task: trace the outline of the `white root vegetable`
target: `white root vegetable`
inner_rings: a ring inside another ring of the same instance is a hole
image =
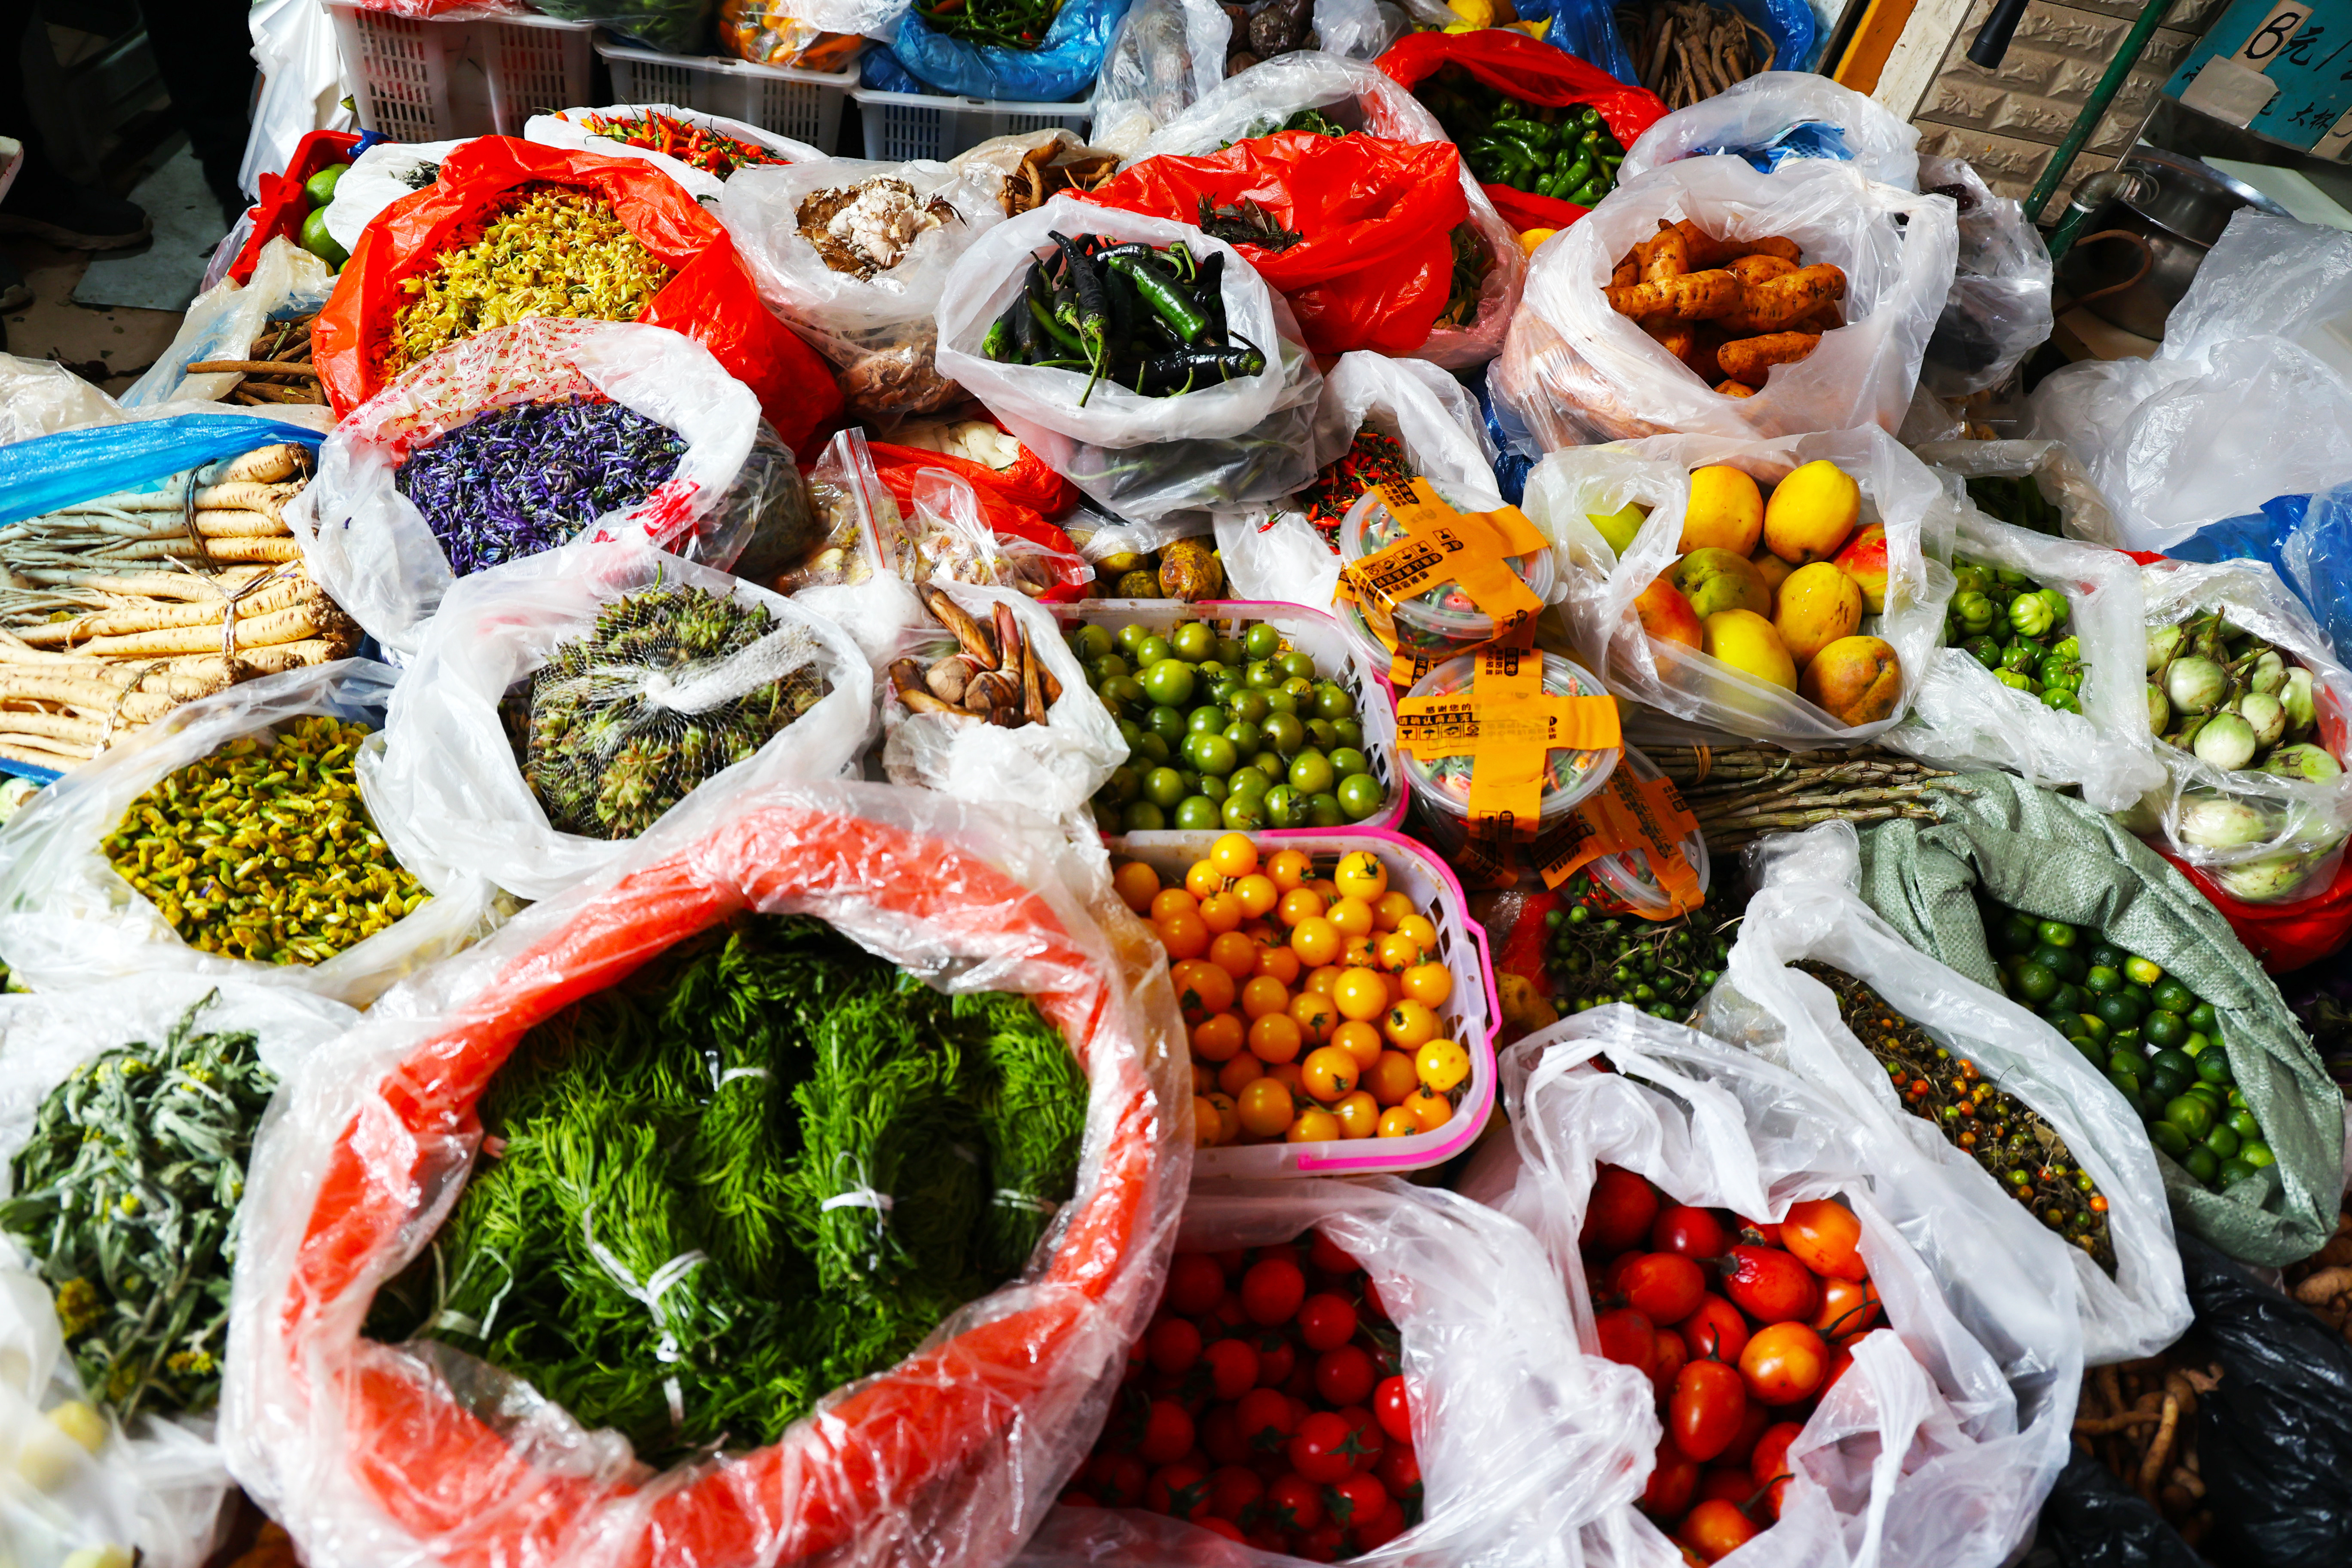
[[[213,477],[216,483],[242,482],[277,483],[307,472],[310,454],[303,447],[289,443],[258,448],[232,459]]]
[[[252,510],[199,510],[194,515],[196,532],[205,539],[234,537],[290,537],[289,531],[280,519],[272,514]]]

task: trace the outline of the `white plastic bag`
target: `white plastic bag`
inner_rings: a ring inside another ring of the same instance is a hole
[[[226,279],[191,303],[171,344],[120,399],[123,408],[139,408],[181,399],[209,401],[224,398],[245,378],[241,371],[188,374],[185,367],[193,363],[247,358],[255,341],[270,321],[317,312],[332,292],[336,277],[321,259],[278,237],[265,247],[246,286]]]
[[[1487,511],[1505,504],[1494,479],[1494,454],[1474,398],[1454,377],[1424,361],[1393,359],[1361,350],[1340,356],[1326,377],[1318,416],[1319,448],[1342,454],[1363,426],[1402,443],[1411,471],[1427,478],[1442,498],[1460,511]],[[1295,495],[1272,510],[1220,513],[1214,521],[1218,547],[1232,596],[1328,606],[1336,592],[1340,563],[1335,545],[1310,525]]]
[[[2030,353],[2048,340],[2053,322],[2052,298],[2053,262],[2040,234],[2016,201],[1995,195],[1971,165],[1962,159],[1927,158],[1919,161],[1919,187],[1927,194],[1950,196],[1957,205],[1959,245],[1955,278],[1922,365],[1921,388],[1939,397],[1956,399],[2003,383]]]
[[[1537,1231],[1561,1273],[1587,1343],[1595,1332],[1578,1239],[1599,1162],[1637,1172],[1679,1202],[1776,1220],[1796,1201],[1841,1197],[1861,1221],[1860,1250],[1887,1322],[1853,1342],[1853,1363],[1790,1445],[1780,1520],[1736,1553],[1741,1568],[1999,1568],[2021,1544],[2064,1460],[2084,1357],[2073,1277],[2050,1241],[2019,1247],[2006,1226],[2017,1206],[1907,1141],[1847,1117],[1833,1097],[1769,1061],[1616,1004],[1550,1026],[1507,1052],[1502,1068],[1516,1143],[1490,1140],[1465,1184]],[[1683,1561],[1649,1521],[1627,1510],[1623,1521],[1643,1563]],[[1604,1051],[1615,1072],[1590,1065]]]
[[[1799,69],[1776,69],[1756,75],[1654,121],[1627,151],[1619,172],[1621,182],[1686,158],[1753,150],[1769,162],[1775,142],[1797,127],[1809,124],[1826,128],[1834,134],[1818,137],[1818,148],[1789,149],[1782,156],[1847,161],[1868,180],[1912,191],[1920,188],[1919,132],[1870,98],[1819,75]]]
[[[1230,246],[1187,225],[1056,197],[1044,206],[992,227],[958,260],[938,305],[940,371],[969,390],[1026,447],[1105,507],[1149,521],[1173,510],[1236,506],[1286,495],[1307,480],[1327,457],[1317,450],[1315,414],[1322,382],[1286,304]],[[982,336],[1024,284],[1029,261],[1055,230],[1164,246],[1181,240],[1197,258],[1225,257],[1220,286],[1230,335],[1256,345],[1266,362],[1260,374],[1170,397],[1146,396],[1107,380],[1097,383],[1083,409],[1076,405],[1088,378],[1082,373],[994,362],[979,353]]]
[[[1716,731],[1804,749],[1853,743],[1880,735],[1906,713],[1931,663],[1954,583],[1946,560],[1958,510],[1934,476],[1881,429],[1865,428],[1755,442],[1686,435],[1551,451],[1528,477],[1522,510],[1553,542],[1566,593],[1563,612],[1580,656],[1613,693]],[[1648,637],[1641,625],[1634,600],[1677,561],[1691,469],[1717,463],[1740,468],[1768,486],[1817,458],[1832,461],[1857,482],[1863,500],[1856,532],[1876,522],[1886,529],[1887,571],[1883,615],[1864,616],[1859,632],[1886,640],[1902,664],[1903,698],[1885,719],[1849,728],[1796,694],[1685,646]],[[1589,520],[1635,502],[1652,509],[1622,561]]]
[[[237,181],[241,192],[258,193],[262,174],[284,172],[302,137],[315,130],[349,130],[357,122],[354,110],[345,107],[341,59],[333,22],[324,7],[309,0],[264,0],[249,8],[247,22],[259,83]]]
[[[698,202],[716,201],[729,180],[681,159],[652,149],[635,146],[589,130],[583,122],[592,117],[627,121],[659,114],[763,148],[792,164],[824,161],[828,155],[814,147],[738,120],[671,103],[615,105],[594,109],[576,108],[534,114],[525,125],[523,139],[539,144],[644,161],[668,175]]]
[[[1964,481],[1979,478],[2032,478],[2042,496],[2058,510],[2064,538],[2120,549],[2114,516],[2087,473],[2064,443],[2052,440],[1982,440],[1949,439],[1912,446],[1913,454],[1934,469]]]
[[[1589,216],[1538,250],[1505,353],[1489,383],[1548,448],[1678,431],[1752,439],[1874,425],[1891,432],[1904,422],[1926,350],[1954,279],[1958,240],[1953,203],[1866,180],[1849,164],[1797,159],[1767,174],[1727,155],[1683,160],[1620,184]],[[1604,291],[1619,258],[1656,233],[1659,220],[1688,219],[1719,238],[1789,237],[1798,243],[1805,265],[1835,264],[1845,274],[1844,327],[1823,333],[1814,352],[1800,363],[1772,367],[1765,388],[1744,399],[1718,394],[1630,319],[1610,309]]]
[[[44,789],[0,830],[0,952],[14,978],[35,991],[109,984],[131,975],[171,972],[308,992],[362,1007],[402,976],[476,942],[497,925],[500,915],[488,882],[431,844],[386,839],[401,864],[433,894],[421,909],[317,965],[271,964],[206,953],[184,942],[160,910],[120,875],[100,847],[138,797],[168,776],[240,736],[265,736],[278,723],[321,713],[379,726],[394,689],[394,672],[369,660],[349,659],[257,679],[175,709]],[[361,801],[384,828],[362,759]]]
[[[65,1344],[51,1288],[8,1241],[0,1241],[0,1441],[10,1480],[0,1491],[0,1547],[19,1568],[58,1568],[138,1558],[152,1568],[201,1568],[215,1549],[231,1482],[214,1433],[214,1415],[139,1415],[129,1429],[110,1415],[99,1416],[94,1453],[68,1434],[93,1408]],[[43,1100],[76,1068],[104,1051],[136,1043],[161,1044],[192,1006],[213,997],[197,1016],[196,1029],[210,1033],[254,1032],[262,1063],[281,1077],[357,1019],[350,1010],[322,998],[179,973],[122,978],[100,988],[0,998],[0,1045],[12,1068],[0,1084],[0,1169],[25,1148]]]
[[[2352,770],[2324,782],[2281,778],[2253,769],[2221,770],[2159,740],[2154,752],[2170,777],[2161,795],[2149,799],[2161,806],[2162,834],[2170,853],[2200,868],[2234,899],[2250,903],[2277,903],[2311,896],[2329,886],[2352,832]],[[2317,724],[2310,736],[2341,763],[2352,763],[2352,678],[2305,607],[2266,561],[2231,560],[2210,564],[2165,560],[2141,567],[2147,629],[2179,626],[2200,612],[2220,610],[2231,624],[2253,633],[2312,672]]]
[[[2066,631],[2080,641],[2084,676],[2077,714],[2051,708],[2029,693],[2008,688],[1962,647],[1935,648],[1907,717],[1880,738],[1882,744],[1937,765],[1958,770],[2003,768],[2042,788],[2078,786],[2084,801],[2105,812],[2125,810],[2164,782],[2164,769],[2155,757],[2145,705],[2145,643],[2139,568],[2119,552],[2004,524],[1963,503],[1958,517],[1953,552],[2021,574],[2063,595],[2070,605]]]
[[[1318,109],[1344,128],[1405,143],[1451,142],[1436,119],[1410,91],[1370,64],[1339,58],[1328,46],[1322,51],[1299,51],[1261,63],[1223,81],[1150,136],[1128,163],[1162,154],[1190,156],[1212,153],[1229,142],[1274,133],[1288,117],[1305,109]],[[1503,220],[1465,163],[1460,174],[1472,224],[1492,262],[1481,286],[1478,311],[1465,328],[1436,327],[1414,355],[1450,370],[1466,370],[1492,360],[1500,353],[1522,298],[1528,266],[1516,229]]]
[[[0,354],[0,445],[7,445],[66,430],[117,422],[121,416],[117,404],[100,388],[77,375],[58,362]]]
[[[1396,1331],[1423,1481],[1423,1521],[1385,1545],[1348,1559],[1370,1568],[1440,1563],[1463,1568],[1520,1568],[1570,1561],[1562,1550],[1572,1532],[1624,1506],[1637,1494],[1660,1434],[1648,1382],[1633,1370],[1579,1350],[1578,1327],[1550,1258],[1521,1225],[1454,1194],[1390,1178],[1214,1183],[1194,1187],[1177,1242],[1186,1251],[1280,1246],[1314,1227],[1366,1269]],[[1223,1541],[1201,1529],[1138,1509],[1055,1508],[1017,1563],[1020,1568],[1087,1568],[1108,1562],[1170,1568],[1265,1568],[1297,1561]]]
[[[378,142],[360,153],[338,180],[333,198],[325,210],[324,227],[346,253],[355,251],[361,233],[388,205],[436,183],[440,162],[472,139],[465,138],[452,141],[422,143]]]
[[[1236,37],[1231,15],[1213,0],[1140,0],[1129,12],[1104,61],[1096,95],[1092,138],[1096,144],[1127,158],[1133,155],[1155,132],[1226,80],[1226,61],[1234,53],[1249,52],[1246,41]],[[1386,47],[1391,31],[1372,0],[1316,0],[1312,14],[1316,50],[1346,58],[1371,61]]]
[[[724,568],[740,553],[754,529],[750,507],[728,504],[760,428],[758,400],[698,342],[668,329],[639,324],[536,318],[467,339],[415,366],[339,423],[320,450],[319,471],[287,515],[311,575],[387,650],[402,658],[415,656],[426,622],[457,580],[439,541],[395,479],[410,453],[489,411],[531,403],[600,395],[671,428],[688,444],[671,477],[636,505],[601,515],[582,528],[581,540],[637,538]]]
[[[1031,646],[1063,689],[1044,723],[1007,728],[957,715],[911,712],[885,692],[883,767],[892,783],[939,791],[960,800],[984,805],[1017,805],[1066,823],[1077,822],[1084,836],[1093,836],[1090,797],[1128,758],[1129,746],[1047,610],[1018,591],[943,580],[932,584],[984,625],[990,624],[998,605],[1009,605]],[[926,615],[924,624],[898,652],[924,666],[953,650],[953,638]]]
[[[527,685],[559,647],[591,634],[604,607],[621,596],[657,587],[689,587],[764,606],[793,633],[790,663],[763,641],[678,683],[679,712],[701,711],[813,661],[831,690],[750,758],[704,779],[688,797],[734,793],[775,779],[836,777],[852,766],[870,734],[872,670],[849,637],[835,626],[781,595],[640,543],[580,543],[484,572],[457,584],[426,630],[413,667],[394,696],[383,748],[362,761],[362,778],[380,807],[379,825],[397,850],[424,846],[478,872],[515,897],[537,901],[588,879],[626,857],[630,843],[557,830],[524,775],[499,707],[509,691]]]
[[[837,160],[741,171],[720,197],[720,215],[759,287],[763,301],[836,365],[852,413],[869,417],[931,413],[957,400],[960,389],[933,366],[939,334],[931,315],[961,258],[1003,217],[999,203],[982,180],[936,162],[888,163]],[[832,268],[799,228],[798,210],[812,195],[885,177],[911,186],[917,205],[943,204],[952,216],[916,236],[898,263],[867,278]]]
[[[1013,1557],[1090,1445],[1160,1289],[1192,1164],[1179,1019],[1160,951],[1109,889],[1107,865],[1025,813],[981,809],[929,792],[832,781],[777,785],[684,805],[641,840],[614,875],[539,904],[478,952],[421,978],[289,1079],[256,1149],[237,1272],[222,1434],[235,1475],[312,1561],[349,1568],[481,1560],[520,1568],[693,1568],[778,1561],[995,1568]],[[1078,1182],[1024,1276],[949,1316],[918,1353],[885,1373],[835,1392],[765,1449],[737,1448],[650,1474],[614,1433],[591,1433],[535,1389],[447,1347],[391,1347],[362,1337],[362,1321],[378,1288],[418,1256],[457,1201],[481,1137],[472,1106],[526,1032],[574,999],[614,984],[672,944],[742,910],[814,915],[943,992],[1027,992],[1087,1068],[1087,1129]]]

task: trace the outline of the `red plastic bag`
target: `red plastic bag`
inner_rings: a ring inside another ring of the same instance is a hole
[[[1564,228],[1572,225],[1591,210],[1563,199],[1549,197],[1501,184],[1482,184],[1481,188],[1493,203],[1503,220],[1519,231]]]
[[[925,469],[943,470],[969,483],[978,503],[981,518],[1000,540],[1021,540],[1082,565],[1084,557],[1070,536],[1034,508],[1021,502],[998,471],[981,464],[939,453],[870,440],[867,445],[878,477],[892,494],[903,514],[913,514],[918,477]],[[1071,580],[1066,576],[1038,596],[1045,603],[1076,602],[1088,596],[1088,580]],[[1024,447],[1023,464],[1037,461]]]
[[[541,181],[577,188],[609,202],[619,220],[673,275],[636,320],[671,329],[702,342],[729,372],[751,388],[782,439],[796,451],[812,449],[811,437],[842,411],[842,397],[826,363],[765,309],[725,229],[668,177],[641,160],[544,147],[512,138],[483,137],[467,143],[443,161],[436,184],[394,203],[368,226],[313,329],[314,362],[339,419],[384,384],[378,365],[406,279],[425,269],[451,238],[514,187]]]
[[[1081,496],[1077,489],[1024,446],[1013,467],[1000,470],[980,462],[925,449],[869,439],[868,447],[877,468],[904,468],[909,472],[923,467],[942,468],[968,480],[985,496],[999,497],[1044,519],[1057,517],[1076,507]]]
[[[298,244],[301,225],[310,209],[304,185],[310,178],[333,163],[349,163],[361,136],[356,132],[315,130],[299,140],[283,173],[263,172],[259,176],[259,198],[249,210],[254,226],[226,274],[241,287],[248,283],[268,240],[278,237]]]
[[[1469,217],[1458,153],[1449,142],[1405,143],[1363,134],[1332,138],[1301,131],[1247,140],[1206,156],[1148,158],[1080,199],[1146,215],[1197,224],[1203,198],[1225,207],[1254,200],[1276,223],[1304,237],[1281,250],[1244,243],[1235,248],[1289,302],[1308,347],[1319,355],[1365,350],[1402,356],[1422,348],[1450,295],[1453,273],[1452,230]]]
[[[2171,855],[2158,843],[2147,845],[2184,875],[2227,920],[2237,938],[2271,974],[2285,974],[2342,951],[2352,939],[2352,855],[2345,858],[2329,887],[2318,896],[2281,904],[2251,905],[2231,898],[2199,868]]]

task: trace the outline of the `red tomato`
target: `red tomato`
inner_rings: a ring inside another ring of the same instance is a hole
[[[1674,1323],[1692,1314],[1706,1294],[1705,1272],[1690,1258],[1668,1253],[1651,1253],[1639,1256],[1622,1276],[1622,1292],[1627,1304],[1642,1311],[1654,1323]]]
[[[1841,1344],[1832,1350],[1821,1387],[1821,1392],[1826,1394],[1851,1367],[1853,1361],[1851,1344]]]
[[[1683,1367],[1691,1360],[1686,1342],[1674,1329],[1656,1331],[1654,1339],[1654,1362],[1650,1373],[1654,1387],[1661,1399],[1667,1397]]]
[[[1730,1237],[1711,1210],[1677,1204],[1661,1210],[1647,1234],[1651,1251],[1671,1253],[1698,1261],[1721,1255],[1730,1244]]]
[[[1308,1481],[1324,1486],[1334,1484],[1354,1471],[1354,1458],[1360,1450],[1346,1418],[1333,1412],[1318,1412],[1305,1417],[1290,1438],[1287,1452],[1292,1468]]]
[[[1318,1356],[1314,1363],[1313,1377],[1315,1390],[1328,1403],[1335,1405],[1359,1405],[1368,1403],[1380,1378],[1370,1356],[1358,1345],[1343,1344]]]
[[[1168,1310],[1187,1317],[1197,1317],[1213,1311],[1226,1292],[1224,1273],[1213,1256],[1203,1253],[1179,1253],[1171,1260],[1169,1282],[1163,1300]]]
[[[1056,1499],[1060,1505],[1065,1507],[1093,1508],[1101,1506],[1098,1501],[1090,1495],[1076,1489],[1066,1489]]]
[[[1350,1527],[1376,1517],[1389,1504],[1387,1490],[1374,1474],[1358,1472],[1327,1488],[1326,1507],[1329,1519],[1344,1527]]]
[[[1765,1404],[1777,1406],[1792,1404],[1811,1396],[1822,1387],[1825,1377],[1829,1351],[1818,1333],[1801,1322],[1780,1322],[1759,1330],[1742,1352],[1738,1373],[1751,1394]]]
[[[1206,1472],[1193,1465],[1180,1463],[1166,1466],[1154,1472],[1144,1488],[1144,1506],[1152,1510],[1190,1521],[1206,1512],[1208,1499]]]
[[[1210,1254],[1229,1279],[1244,1272],[1249,1260],[1247,1250],[1243,1248],[1231,1248],[1216,1251]]]
[[[1858,1251],[1861,1232],[1858,1219],[1850,1209],[1831,1200],[1814,1200],[1793,1204],[1780,1226],[1780,1243],[1799,1262],[1819,1276],[1858,1282],[1865,1277],[1865,1268]]]
[[[1423,1482],[1416,1450],[1408,1444],[1391,1443],[1384,1452],[1375,1470],[1393,1500],[1419,1500]]]
[[[1821,1304],[1812,1320],[1812,1327],[1832,1344],[1844,1344],[1861,1337],[1877,1322],[1881,1306],[1874,1285],[1866,1279],[1856,1281],[1831,1276],[1822,1280]]]
[[[1297,1473],[1286,1473],[1266,1485],[1262,1506],[1265,1516],[1286,1531],[1302,1532],[1320,1525],[1325,1518],[1321,1489]]]
[[[1094,1494],[1106,1507],[1130,1507],[1139,1505],[1150,1472],[1146,1464],[1131,1454],[1096,1455],[1087,1465],[1085,1474]]]
[[[1360,1550],[1367,1552],[1376,1550],[1402,1533],[1407,1527],[1405,1512],[1392,1497],[1382,1511],[1370,1521],[1357,1523],[1353,1531]]]
[[[1676,1446],[1687,1457],[1703,1464],[1718,1457],[1738,1433],[1744,1415],[1748,1395],[1738,1371],[1726,1363],[1702,1361],[1687,1363],[1676,1377],[1669,1405],[1667,1429]]]
[[[1579,1244],[1606,1254],[1635,1246],[1646,1237],[1659,1209],[1659,1196],[1644,1177],[1612,1165],[1601,1164],[1597,1173]]]
[[[1736,1216],[1738,1220],[1739,1241],[1748,1244],[1777,1247],[1780,1245],[1780,1226],[1776,1223],[1755,1220],[1743,1216]]]
[[[1749,1461],[1749,1478],[1759,1487],[1790,1474],[1787,1458],[1788,1449],[1803,1429],[1799,1423],[1781,1421],[1769,1426],[1757,1442]]]
[[[1714,1466],[1703,1469],[1696,1493],[1696,1500],[1720,1500],[1731,1502],[1736,1506],[1743,1505],[1758,1489],[1744,1469],[1735,1467]]]
[[[1243,1279],[1240,1292],[1245,1311],[1253,1321],[1270,1327],[1286,1322],[1297,1313],[1305,1297],[1305,1277],[1294,1260],[1285,1258],[1265,1258],[1252,1266]]]
[[[1248,1444],[1242,1433],[1234,1405],[1219,1403],[1207,1409],[1196,1422],[1196,1441],[1202,1451],[1216,1466],[1247,1465],[1252,1457]]]
[[[1156,1467],[1175,1463],[1192,1449],[1196,1434],[1193,1419],[1181,1405],[1171,1400],[1153,1400],[1146,1417],[1138,1452],[1146,1464]]]
[[[1253,1327],[1237,1292],[1229,1288],[1223,1291],[1213,1310],[1198,1321],[1206,1340],[1242,1334]]]
[[[1239,1521],[1244,1517],[1244,1511],[1256,1504],[1265,1491],[1265,1484],[1254,1471],[1236,1466],[1224,1466],[1213,1472],[1208,1479],[1208,1511],[1213,1516],[1227,1521]]]
[[[1310,1562],[1328,1563],[1335,1561],[1345,1547],[1345,1531],[1339,1524],[1328,1521],[1324,1524],[1300,1536],[1296,1554]]]
[[[1348,1343],[1356,1332],[1357,1318],[1354,1307],[1342,1297],[1327,1291],[1307,1297],[1298,1310],[1297,1320],[1301,1338],[1311,1351],[1329,1352]]]
[[[1633,1307],[1620,1307],[1599,1313],[1595,1321],[1600,1352],[1605,1358],[1651,1375],[1656,1360],[1656,1332],[1649,1318]]]
[[[1216,1399],[1228,1402],[1236,1401],[1255,1386],[1259,1371],[1259,1359],[1256,1351],[1244,1341],[1228,1339],[1216,1342],[1206,1348],[1203,1358]]]
[[[1733,1440],[1718,1457],[1718,1463],[1743,1466],[1748,1465],[1757,1444],[1772,1421],[1770,1410],[1759,1404],[1750,1400],[1738,1432]]]
[[[1379,1461],[1388,1447],[1388,1441],[1370,1410],[1360,1405],[1349,1405],[1338,1412],[1349,1424],[1355,1450],[1352,1459],[1353,1468],[1360,1473],[1368,1473],[1376,1469]]]
[[[1244,1394],[1234,1408],[1243,1440],[1254,1455],[1284,1452],[1297,1424],[1288,1399],[1278,1391],[1261,1387]]]
[[[1212,1514],[1194,1521],[1198,1526],[1237,1542],[1244,1542],[1245,1538],[1239,1525],[1230,1520]]]
[[[1259,1356],[1258,1385],[1262,1387],[1279,1387],[1288,1377],[1296,1363],[1297,1352],[1290,1341],[1281,1333],[1262,1330],[1250,1341]]]
[[[1312,1266],[1328,1275],[1343,1277],[1359,1271],[1360,1266],[1353,1258],[1335,1244],[1319,1228],[1313,1232],[1308,1243],[1308,1259]]]
[[[1190,1370],[1201,1355],[1202,1345],[1201,1333],[1193,1324],[1181,1318],[1162,1318],[1152,1323],[1146,1334],[1147,1354],[1154,1369],[1171,1374],[1181,1374]]]
[[[1759,1533],[1758,1526],[1732,1503],[1717,1499],[1697,1503],[1685,1521],[1678,1536],[1709,1563],[1720,1560]]]
[[[1762,1324],[1810,1321],[1819,1305],[1820,1281],[1788,1252],[1769,1247],[1743,1245],[1731,1249],[1732,1267],[1725,1274],[1724,1289],[1730,1300],[1752,1319]]]
[[[1700,1477],[1700,1465],[1681,1452],[1671,1436],[1661,1439],[1639,1506],[1654,1520],[1672,1521],[1686,1511]]]
[[[1311,1361],[1302,1360],[1295,1365],[1291,1373],[1282,1385],[1284,1393],[1302,1402],[1316,1392],[1313,1374],[1316,1363]]]
[[[1786,1493],[1792,1484],[1792,1479],[1784,1478],[1772,1481],[1766,1489],[1758,1509],[1769,1520],[1777,1523],[1780,1517]]]
[[[1368,1275],[1361,1278],[1362,1306],[1365,1313],[1381,1321],[1390,1321],[1390,1316],[1381,1300],[1375,1285]]]
[[[1412,1439],[1410,1400],[1405,1383],[1401,1375],[1391,1375],[1382,1380],[1374,1391],[1372,1407],[1377,1420],[1387,1436],[1397,1444],[1410,1444]]]
[[[1696,1358],[1736,1363],[1750,1334],[1745,1317],[1725,1297],[1708,1291],[1693,1312],[1676,1326]]]

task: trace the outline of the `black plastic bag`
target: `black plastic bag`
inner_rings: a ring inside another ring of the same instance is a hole
[[[2040,1514],[2034,1552],[2028,1558],[2028,1568],[2047,1561],[2044,1547],[2062,1568],[2207,1568],[2204,1563],[2153,1506],[2125,1486],[2101,1462],[2077,1451],[2063,1470]]]

